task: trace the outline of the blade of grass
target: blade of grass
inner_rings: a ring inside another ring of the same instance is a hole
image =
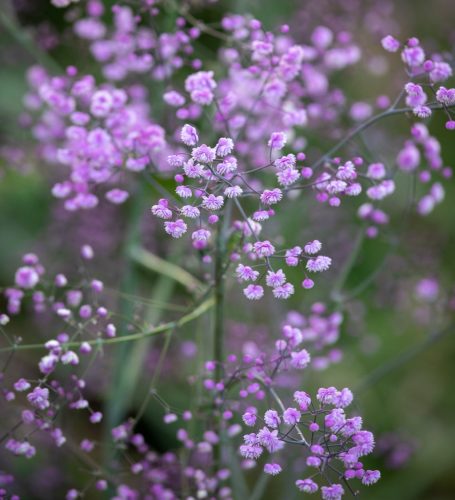
[[[186,270],[175,264],[167,260],[161,258],[151,252],[136,246],[131,249],[130,256],[133,262],[145,268],[154,272],[168,277],[184,286],[189,292],[193,293],[202,291],[203,285],[199,280]]]

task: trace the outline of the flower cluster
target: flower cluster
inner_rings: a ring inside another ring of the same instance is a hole
[[[322,499],[340,499],[345,493],[343,485],[333,481],[342,479],[348,488],[352,491],[349,481],[359,479],[365,485],[375,484],[380,479],[380,472],[376,470],[364,470],[363,458],[374,450],[374,437],[372,433],[362,428],[363,424],[361,416],[347,417],[345,409],[353,400],[352,392],[346,388],[341,390],[331,387],[319,389],[314,399],[304,391],[295,391],[293,395],[294,406],[285,407],[277,396],[278,410],[271,408],[260,414],[255,406],[248,407],[242,418],[245,426],[258,429],[243,436],[244,442],[240,447],[240,454],[248,461],[255,461],[267,451],[270,461],[263,466],[265,474],[278,475],[281,471],[279,455],[283,453],[285,448],[293,446],[301,448],[310,476],[296,481],[296,485],[299,490],[306,493],[316,493],[320,487]],[[318,478],[324,486],[318,484]]]
[[[20,125],[29,128],[37,146],[32,162],[20,148],[4,147],[0,155],[23,171],[36,161],[47,165],[52,194],[70,219],[78,209],[91,209],[101,226],[103,199],[110,203],[114,225],[126,200],[137,196],[125,258],[137,263],[161,274],[156,296],[140,299],[135,271],[123,278],[133,289],[112,291],[90,264],[96,252],[78,237],[78,274],[55,269],[28,252],[13,274],[14,284],[1,289],[5,312],[0,311],[0,330],[8,344],[0,349],[7,357],[0,374],[0,394],[5,404],[5,432],[0,444],[11,460],[31,460],[47,451],[74,453],[89,467],[89,481],[69,478],[66,495],[68,500],[115,490],[114,499],[236,498],[234,468],[243,474],[266,459],[262,467],[266,475],[292,474],[297,491],[320,494],[324,500],[338,500],[348,493],[356,494],[356,484],[372,485],[380,479],[380,471],[368,469],[365,460],[374,451],[375,439],[356,411],[348,412],[354,396],[349,388],[321,387],[320,371],[341,361],[344,352],[337,346],[348,301],[363,291],[363,282],[350,295],[343,292],[357,254],[347,257],[344,267],[331,240],[328,222],[312,224],[317,213],[331,213],[338,234],[344,233],[341,218],[357,212],[360,234],[374,239],[393,216],[392,200],[401,201],[400,183],[419,181],[411,201],[420,215],[428,215],[444,198],[444,181],[452,176],[452,168],[445,165],[439,140],[431,134],[428,122],[437,112],[446,115],[445,129],[454,130],[455,88],[451,87],[452,67],[445,53],[428,55],[415,36],[402,43],[389,34],[381,42],[386,52],[400,52],[405,73],[395,100],[383,95],[369,102],[355,101],[339,86],[346,69],[359,63],[363,52],[348,29],[340,29],[332,17],[325,26],[306,22],[305,29],[293,30],[286,23],[267,30],[262,22],[247,14],[226,14],[214,24],[194,18],[191,5],[145,0],[107,8],[102,1],[50,0],[55,7],[65,8],[66,36],[88,51],[96,63],[87,74],[81,61],[59,74],[39,66],[31,66]],[[232,280],[241,285],[241,304],[271,297],[287,302],[273,301],[272,324],[263,325],[261,316],[254,316],[255,327],[243,323],[242,344],[227,347],[224,311]],[[199,340],[177,340],[180,350],[199,351],[190,375],[171,355],[174,372],[193,390],[183,409],[161,392],[159,377],[176,331],[183,336],[203,332]],[[124,408],[103,407],[106,363],[120,379],[132,364],[137,363],[125,379],[133,386],[142,367],[150,385],[141,404],[126,401]],[[412,119],[409,137],[390,142],[390,155],[369,148],[362,134],[385,118],[400,114]],[[300,312],[298,281],[308,297],[318,275],[341,270],[330,299],[311,304],[308,314]],[[152,402],[163,409],[162,422],[151,422],[176,440],[160,453],[161,445],[139,424]],[[152,217],[170,238],[156,246],[165,258],[142,252],[141,230]],[[413,283],[415,299],[430,309],[444,294],[437,279],[427,278]],[[38,327],[30,344],[15,329],[22,313],[31,311]],[[10,496],[14,476],[0,471],[0,497]],[[393,25],[372,8],[378,33],[389,33]],[[253,328],[266,329],[269,342],[253,342]],[[145,339],[163,333],[166,339],[149,349]],[[112,343],[125,346],[118,359],[107,351]],[[167,261],[173,244],[183,265]],[[25,352],[24,370],[15,370],[14,361]],[[210,35],[218,41],[205,52],[200,49]],[[203,318],[197,328],[184,330],[185,324]],[[204,315],[213,306],[215,320],[208,322]],[[175,283],[185,285],[185,297],[173,288]],[[202,325],[214,323],[211,339]],[[293,222],[289,228],[279,227],[285,217]],[[207,362],[205,344],[215,347]],[[185,258],[189,240],[192,258]],[[290,302],[299,310],[285,310]],[[315,383],[305,377],[313,371]]]
[[[436,87],[440,82],[444,82],[450,78],[453,74],[452,67],[449,62],[445,61],[438,55],[427,59],[424,48],[421,45],[419,40],[415,37],[410,38],[402,48],[400,41],[389,35],[382,39],[382,44],[385,50],[392,52],[396,52],[401,49],[401,56],[403,62],[410,77],[414,78],[423,76],[426,81],[425,85],[413,82],[409,82],[405,85],[404,90],[406,94],[406,103],[412,110],[415,115],[420,118],[428,118],[432,113],[431,107],[427,105],[428,97],[423,85],[427,86],[434,94],[437,100],[444,108],[448,116],[448,120],[445,127],[450,130],[455,129],[455,122],[452,117],[451,112],[449,108],[455,104],[455,89],[442,86]]]
[[[192,65],[195,69],[199,67],[201,63],[198,59],[192,57],[194,50],[192,43],[200,36],[200,29],[193,27],[185,29],[185,21],[181,18],[177,19],[174,31],[158,33],[151,25],[155,24],[155,17],[159,14],[159,10],[152,4],[144,9],[142,16],[137,16],[131,7],[119,5],[112,6],[113,24],[111,28],[106,19],[108,15],[102,1],[89,1],[87,5],[85,15],[75,21],[73,26],[75,34],[79,37],[89,42],[91,53],[102,69],[103,75],[107,80],[118,82],[132,76],[138,77],[145,75],[159,81],[167,79],[185,65]],[[179,99],[171,95],[167,95],[169,103],[182,105]]]
[[[149,121],[144,93],[132,90],[129,95],[125,90],[108,85],[97,86],[92,75],[79,76],[75,67],[68,68],[67,75],[59,77],[50,77],[42,67],[32,67],[27,75],[32,89],[25,98],[26,107],[38,117],[32,128],[33,135],[40,142],[41,154],[50,162],[64,166],[69,170],[67,179],[55,184],[52,190],[54,196],[65,201],[66,210],[90,209],[97,206],[100,197],[94,192],[99,186],[108,186],[105,196],[108,201],[115,204],[124,203],[130,194],[122,187],[128,172],[140,172],[150,165],[165,146],[163,127]]]

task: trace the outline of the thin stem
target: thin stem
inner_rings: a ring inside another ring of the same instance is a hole
[[[178,320],[165,323],[144,332],[142,331],[127,335],[105,339],[100,338],[84,341],[90,345],[99,345],[101,346],[140,340],[156,335],[181,326],[192,321],[202,315],[214,305],[214,301],[213,297],[210,297],[189,313],[183,316]],[[29,350],[44,349],[44,344],[28,344],[24,345],[16,345],[11,347],[1,348],[0,352],[8,352],[12,350]],[[64,344],[64,347],[70,348],[79,347],[82,342],[69,342]]]
[[[225,245],[222,227],[224,220],[220,220],[221,224],[217,236],[215,246],[215,268],[214,272],[215,276],[215,287],[214,294],[215,298],[214,315],[214,328],[213,332],[214,338],[214,360],[216,363],[216,380],[219,381],[222,377],[222,364],[224,356],[224,309],[225,287],[225,281],[223,273],[223,266],[225,250]]]
[[[333,300],[339,303],[343,302],[343,296],[342,291],[345,284],[357,260],[361,250],[365,236],[365,231],[363,227],[361,227],[358,234],[352,250],[347,261],[342,268],[338,278],[336,282],[331,295]]]
[[[313,169],[316,169],[322,165],[338,151],[360,133],[382,119],[388,117],[398,114],[413,112],[413,108],[408,107],[400,108],[396,108],[393,106],[383,112],[375,115],[366,120],[348,134],[336,144],[326,153],[317,160],[313,165]],[[429,109],[444,109],[442,105],[438,103],[428,104]]]
[[[453,333],[453,325],[450,325],[446,328],[431,334],[422,341],[418,343],[409,349],[401,353],[386,363],[373,370],[360,385],[356,388],[355,393],[358,394],[364,391],[378,382],[383,378],[403,366],[421,353],[427,350],[432,345],[436,343],[447,335]]]
[[[213,343],[214,355],[214,360],[216,364],[215,373],[216,382],[222,380],[223,376],[224,346],[224,335],[225,331],[224,327],[225,289],[225,267],[224,263],[226,254],[226,242],[232,204],[227,204],[224,212],[220,218],[215,245],[214,293],[215,302],[214,311]],[[219,469],[222,459],[222,446],[220,442],[214,449],[214,457]],[[222,440],[222,423],[221,416],[219,416],[217,424],[220,440]]]
[[[153,394],[162,370],[163,364],[169,349],[173,334],[175,330],[170,330],[167,334],[165,340],[163,348],[161,350],[159,358],[155,370],[148,388],[146,396],[143,401],[138,412],[135,417],[133,423],[133,427],[137,424],[142,417],[146,410]]]

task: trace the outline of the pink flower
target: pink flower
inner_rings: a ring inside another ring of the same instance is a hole
[[[50,406],[49,399],[49,389],[40,387],[36,387],[33,391],[27,395],[27,399],[31,405],[37,408],[37,409],[44,410]]]
[[[117,204],[121,204],[125,202],[128,198],[130,194],[126,191],[119,189],[114,189],[109,191],[106,194],[106,199],[112,203]]]
[[[28,266],[24,266],[19,268],[16,272],[15,277],[15,281],[16,285],[22,288],[29,289],[34,288],[38,284],[39,280],[39,275],[36,270],[32,267]]]
[[[311,494],[311,493],[315,493],[318,489],[318,485],[311,479],[306,479],[302,480],[297,480],[295,484],[300,491]]]
[[[290,297],[290,296],[294,294],[294,286],[290,283],[286,283],[282,285],[275,287],[272,292],[275,298],[280,299],[286,299]]]
[[[191,99],[196,103],[203,105],[211,104],[214,97],[213,91],[217,85],[213,77],[213,71],[200,71],[187,77],[185,81],[185,90],[190,93]]]
[[[311,356],[310,355],[306,349],[302,349],[301,351],[295,352],[291,352],[291,360],[290,362],[292,367],[299,369],[303,369],[307,367],[311,360]]]
[[[266,425],[272,428],[276,428],[280,425],[281,421],[281,420],[278,414],[275,410],[267,410],[264,415],[264,421]]]
[[[311,255],[318,253],[321,250],[322,246],[321,242],[318,240],[313,240],[305,245],[304,248],[305,253]]]
[[[266,241],[259,241],[257,242],[253,245],[254,251],[258,256],[259,257],[268,257],[272,256],[275,252],[275,248],[269,241],[265,240]]]
[[[275,463],[266,463],[264,466],[264,472],[267,474],[273,475],[274,476],[278,474],[282,471],[282,469],[280,465]]]
[[[284,273],[280,268],[277,272],[272,271],[268,271],[266,278],[266,282],[268,286],[272,287],[276,287],[284,284],[286,280],[286,277]]]
[[[198,143],[199,139],[198,134],[196,128],[188,124],[186,124],[182,127],[181,134],[181,139],[184,144],[188,146],[194,146]]]
[[[266,205],[270,205],[278,203],[282,198],[282,193],[280,189],[276,188],[272,190],[266,190],[262,193],[260,198],[262,203]]]
[[[295,408],[287,408],[283,413],[283,420],[286,424],[290,425],[294,425],[300,421],[301,415],[300,411]]]
[[[233,151],[234,147],[234,143],[232,139],[230,138],[220,138],[215,148],[217,157],[224,157],[228,155]]]
[[[251,267],[243,265],[244,264],[239,264],[236,269],[236,274],[240,281],[256,281],[257,277],[259,276],[259,272],[252,269]]]
[[[185,234],[187,230],[187,226],[182,219],[179,219],[175,221],[165,222],[164,225],[165,227],[165,231],[171,236],[175,238],[179,238]]]
[[[279,150],[283,148],[285,146],[286,142],[286,134],[283,132],[273,132],[271,135],[269,140],[267,144],[271,149]]]
[[[381,43],[384,49],[389,52],[397,52],[400,47],[400,43],[397,39],[390,35],[386,35],[381,41]]]
[[[319,256],[315,258],[317,259],[309,259],[306,266],[307,270],[313,272],[321,272],[325,271],[330,268],[331,262],[332,262],[330,257],[325,256]]]
[[[264,290],[262,286],[258,285],[253,285],[251,284],[246,287],[243,292],[246,297],[251,300],[258,300],[262,298],[264,294]]]
[[[224,200],[222,196],[217,196],[213,194],[209,194],[208,196],[203,196],[202,199],[203,200],[202,205],[205,209],[213,211],[218,210],[223,206],[224,202]]]
[[[172,218],[172,212],[168,207],[168,201],[165,199],[160,199],[158,203],[158,204],[152,206],[151,210],[154,215],[162,219],[168,219]]]

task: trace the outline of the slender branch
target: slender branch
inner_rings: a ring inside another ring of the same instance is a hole
[[[221,225],[220,226],[217,234],[215,246],[215,268],[214,272],[215,282],[215,289],[214,293],[215,297],[214,322],[214,336],[213,340],[214,344],[214,359],[216,363],[216,378],[218,381],[222,379],[222,364],[224,356],[224,309],[225,287],[225,281],[223,273],[223,267],[225,251],[225,244],[222,226],[224,225],[224,220],[220,220]]]
[[[203,314],[213,306],[215,301],[213,297],[210,297],[189,313],[183,316],[178,320],[165,323],[144,332],[137,332],[132,334],[116,337],[104,339],[105,338],[100,338],[88,340],[86,342],[91,345],[99,345],[101,346],[139,340],[156,335],[181,326],[194,320]],[[12,350],[30,350],[43,349],[45,344],[26,344],[24,345],[16,345],[11,347],[1,348],[0,352],[8,352]],[[79,347],[82,342],[68,342],[63,345],[70,348]]]
[[[133,420],[133,427],[137,424],[142,417],[145,412],[152,397],[155,393],[155,388],[161,373],[165,358],[168,352],[174,331],[175,330],[170,330],[167,334],[165,340],[163,348],[161,350],[159,358],[147,391],[146,397],[144,399],[136,415]]]
[[[280,408],[280,410],[283,412],[287,409],[279,396],[273,387],[271,387],[265,383],[265,381],[259,376],[254,377],[259,381],[270,394],[274,399]],[[303,433],[300,428],[296,424],[295,428],[301,439],[302,444],[303,444],[309,447],[310,446],[308,442],[304,436]]]
[[[361,250],[365,236],[365,231],[363,225],[359,230],[356,240],[353,247],[346,262],[343,266],[335,284],[332,291],[331,296],[334,301],[338,303],[343,302],[343,296],[342,291],[347,280],[357,260]]]
[[[375,115],[366,120],[349,133],[313,164],[313,169],[316,169],[322,165],[346,144],[348,143],[360,133],[370,127],[377,122],[385,118],[399,114],[401,114],[413,112],[413,108],[410,107],[396,108],[392,106],[383,112]],[[444,109],[443,105],[437,103],[433,103],[428,105],[429,108],[435,110]]]
[[[214,360],[216,364],[215,371],[215,377],[218,382],[223,379],[224,344],[224,339],[225,327],[224,323],[225,301],[225,272],[226,242],[232,206],[230,202],[226,207],[220,219],[216,238],[215,247],[214,291],[215,301],[213,337]],[[214,455],[218,468],[221,467],[222,457],[222,447],[219,443],[214,449]],[[217,422],[218,432],[221,440],[223,440],[222,429],[222,419],[220,415]]]
[[[449,326],[428,336],[422,341],[418,343],[414,346],[395,357],[386,363],[373,370],[357,388],[354,393],[358,394],[364,391],[378,382],[383,378],[403,366],[429,347],[443,338],[447,335],[453,333],[453,325],[449,325]]]

